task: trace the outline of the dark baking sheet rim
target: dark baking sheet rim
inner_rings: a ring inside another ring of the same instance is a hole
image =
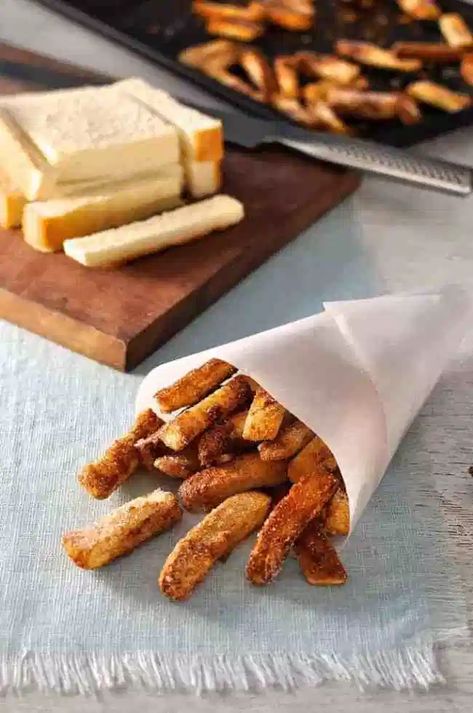
[[[212,95],[228,102],[233,106],[252,115],[274,120],[289,121],[285,116],[270,107],[261,104],[225,86],[202,73],[188,67],[150,47],[143,42],[126,34],[74,7],[70,6],[59,0],[33,0],[38,4],[46,7],[90,29],[107,38],[112,39],[143,56],[155,62],[171,72],[189,80],[193,83],[206,90]],[[407,147],[469,125],[473,124],[473,107],[454,114],[444,113],[429,117],[429,120],[417,125],[382,130],[383,136],[378,141],[392,146]],[[375,134],[372,140],[378,140]]]

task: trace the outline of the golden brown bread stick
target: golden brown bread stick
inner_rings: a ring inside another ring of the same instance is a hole
[[[208,511],[230,496],[238,493],[257,488],[275,486],[287,480],[287,463],[283,461],[265,462],[260,459],[258,453],[249,453],[238,456],[228,463],[198,472],[183,482],[179,489],[179,494],[185,508],[191,512]]]
[[[288,477],[292,482],[296,482],[303,476],[316,470],[322,462],[328,470],[333,471],[337,468],[336,462],[330,450],[322,440],[317,435],[289,462],[288,469]]]
[[[163,444],[175,451],[181,450],[189,444],[206,429],[231,413],[246,405],[251,398],[251,389],[245,376],[237,375],[211,394],[193,406],[182,412],[161,428],[160,433]]]
[[[263,389],[259,387],[250,406],[243,431],[243,437],[245,440],[254,441],[273,440],[277,435],[283,420],[286,412],[283,406],[277,402],[274,398]]]
[[[223,70],[238,61],[238,57],[241,49],[237,43],[226,40],[219,39],[192,46],[180,52],[178,56],[179,61],[184,64],[201,69],[204,73],[211,74]]]
[[[469,29],[461,15],[457,13],[446,13],[441,15],[438,22],[439,28],[447,43],[453,47],[471,47],[473,44],[473,37]]]
[[[388,70],[408,72],[414,72],[419,70],[422,66],[421,60],[415,59],[403,59],[397,56],[393,51],[384,49],[374,44],[367,42],[342,39],[337,41],[335,46],[337,54],[348,57],[362,64]]]
[[[301,570],[307,582],[311,585],[325,586],[330,585],[341,585],[346,583],[347,574],[339,558],[335,549],[322,530],[319,522],[315,520],[308,524],[295,543],[294,549],[297,556]]]
[[[367,92],[345,87],[333,87],[327,91],[326,101],[335,111],[343,115],[347,115],[370,120],[382,120],[398,118],[404,119],[406,123],[414,123],[420,118],[417,106],[411,98],[398,92]]]
[[[246,572],[248,579],[254,584],[261,585],[269,583],[277,576],[291,548],[308,523],[320,514],[323,508],[335,491],[338,485],[338,479],[320,466],[318,471],[302,477],[290,490],[288,494],[279,502],[269,515],[260,531],[247,563]]]
[[[454,63],[460,61],[466,50],[461,48],[454,48],[445,43],[441,43],[398,41],[390,48],[398,57],[407,58],[417,58],[430,63]]]
[[[369,89],[369,82],[367,78],[363,76],[358,76],[355,80],[348,85],[341,85],[335,81],[330,79],[319,79],[314,82],[310,82],[302,87],[302,95],[307,105],[311,105],[315,108],[320,101],[325,101],[329,90],[341,86],[347,86],[350,88],[361,91],[365,91]]]
[[[234,548],[264,521],[270,506],[270,497],[262,493],[254,492],[246,492],[228,498],[206,516],[178,542],[168,557],[159,576],[159,585],[162,593],[174,600],[183,600],[189,597],[199,583],[203,581],[207,574],[217,561],[228,556]]]
[[[136,442],[148,436],[157,430],[162,422],[151,409],[147,409],[138,415],[134,424],[128,433],[116,440],[96,462],[86,465],[79,474],[78,478],[81,485],[95,498],[102,499],[109,497],[120,485],[128,479],[138,466],[140,461],[139,454],[135,447]]]
[[[391,119],[397,117],[397,109],[398,95],[394,92],[368,92],[360,91],[349,88],[333,87],[327,92],[326,99],[328,103],[334,110],[340,114],[373,120]]]
[[[299,81],[297,67],[297,62],[293,56],[286,56],[282,55],[275,58],[274,63],[274,71],[279,90],[280,95],[289,98],[296,99],[299,94]]]
[[[432,0],[397,0],[400,9],[410,17],[419,20],[437,20],[441,13],[439,6]]]
[[[314,7],[304,4],[298,8],[292,7],[288,2],[279,2],[276,0],[267,0],[264,4],[267,21],[286,30],[299,32],[311,29],[314,23],[315,16]]]
[[[207,20],[206,25],[206,31],[211,35],[215,35],[237,41],[242,42],[251,42],[260,37],[264,32],[265,26],[258,22],[246,20],[238,20],[220,17],[214,17]]]
[[[158,489],[144,497],[139,497],[125,504],[101,518],[94,524],[83,529],[66,533],[62,541],[67,554],[77,566],[87,569],[94,569],[107,564],[116,558],[131,551],[142,542],[168,529],[181,519],[182,515],[177,499],[172,493]]]
[[[330,80],[339,85],[352,85],[360,75],[360,67],[357,65],[332,55],[326,55],[313,52],[302,51],[295,54],[295,56],[298,61],[298,66],[301,72],[307,76]]]
[[[209,2],[202,0],[192,2],[192,9],[194,13],[206,19],[223,18],[230,20],[235,20],[258,21],[264,19],[264,13],[263,8],[256,3],[250,3],[246,6],[235,5],[231,3]]]
[[[426,80],[419,80],[408,85],[406,89],[408,95],[419,101],[433,106],[450,113],[455,113],[471,106],[472,100],[468,95],[452,91],[448,88],[437,83]]]
[[[262,460],[285,460],[293,457],[314,438],[314,434],[305,424],[297,420],[287,425],[282,427],[277,436],[273,441],[265,441],[258,446],[259,453]]]
[[[154,395],[160,408],[165,414],[181,408],[194,405],[216,388],[224,381],[235,373],[236,369],[226,362],[219,359],[211,359],[200,367],[190,371],[170,386],[160,390]]]
[[[350,524],[350,517],[347,493],[340,487],[334,495],[325,509],[324,515],[321,519],[323,520],[324,529],[328,534],[335,535],[348,535]]]

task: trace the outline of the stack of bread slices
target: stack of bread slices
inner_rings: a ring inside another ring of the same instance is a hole
[[[88,266],[102,266],[118,263],[202,236],[212,230],[226,227],[242,220],[244,207],[232,197],[218,196],[185,206],[183,198],[202,199],[218,191],[221,183],[221,165],[224,153],[223,132],[220,121],[184,105],[165,92],[149,85],[141,79],[133,78],[102,87],[89,87],[4,97],[0,98],[0,224],[6,228],[22,226],[24,240],[36,249],[45,252],[64,250],[69,256]]]

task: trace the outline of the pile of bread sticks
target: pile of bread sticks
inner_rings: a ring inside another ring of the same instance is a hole
[[[252,0],[246,5],[240,5],[200,0],[193,0],[193,12],[204,20],[206,29],[209,34],[246,42],[255,40],[264,34],[268,25],[272,25],[286,30],[299,32],[312,29],[315,19],[314,0]]]
[[[272,106],[298,123],[310,128],[342,134],[355,133],[354,121],[374,121],[397,120],[408,125],[422,121],[421,105],[425,104],[452,114],[471,106],[472,98],[466,93],[458,92],[425,77],[425,69],[434,66],[456,64],[465,83],[473,86],[473,35],[459,13],[443,13],[433,0],[398,0],[399,8],[413,21],[437,22],[444,42],[397,42],[388,50],[370,42],[342,38],[335,41],[332,55],[304,50],[268,59],[260,48],[246,44],[262,35],[265,20],[274,24],[270,10],[276,6],[284,6],[288,12],[302,12],[305,0],[270,0],[266,2],[251,2],[246,6],[200,1],[194,3],[194,12],[204,19],[208,33],[224,38],[187,48],[178,55],[181,62],[202,72],[223,84],[255,100]],[[376,91],[370,89],[370,79],[362,70],[368,73],[373,68],[401,78],[402,90]],[[305,16],[312,27],[315,20],[313,3],[308,3]],[[252,34],[242,31],[249,24],[260,29]],[[286,29],[300,31],[309,27],[282,25]]]
[[[167,558],[158,579],[161,592],[175,601],[188,598],[218,560],[222,560],[253,531],[260,529],[245,570],[248,580],[255,585],[266,585],[276,577],[291,549],[297,555],[302,573],[310,585],[330,585],[346,583],[347,575],[330,540],[329,535],[346,535],[349,530],[349,512],[347,494],[335,458],[324,442],[253,380],[223,360],[212,359],[154,395],[161,413],[174,413],[166,423],[150,409],[140,413],[129,432],[114,442],[99,460],[84,467],[78,476],[81,484],[94,498],[107,498],[140,467],[182,480],[177,496],[159,489],[125,504],[90,526],[64,535],[63,544],[68,555],[78,566],[88,569],[100,567],[129,552],[142,542],[168,529],[181,519],[184,507],[187,511],[208,513],[176,545]]]

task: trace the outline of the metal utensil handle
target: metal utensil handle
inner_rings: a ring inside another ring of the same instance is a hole
[[[319,134],[315,137],[306,137],[294,130],[283,137],[278,137],[280,142],[291,148],[319,159],[340,165],[373,173],[449,193],[464,196],[472,193],[472,169],[440,160],[420,157],[404,150],[388,147],[357,139]]]

